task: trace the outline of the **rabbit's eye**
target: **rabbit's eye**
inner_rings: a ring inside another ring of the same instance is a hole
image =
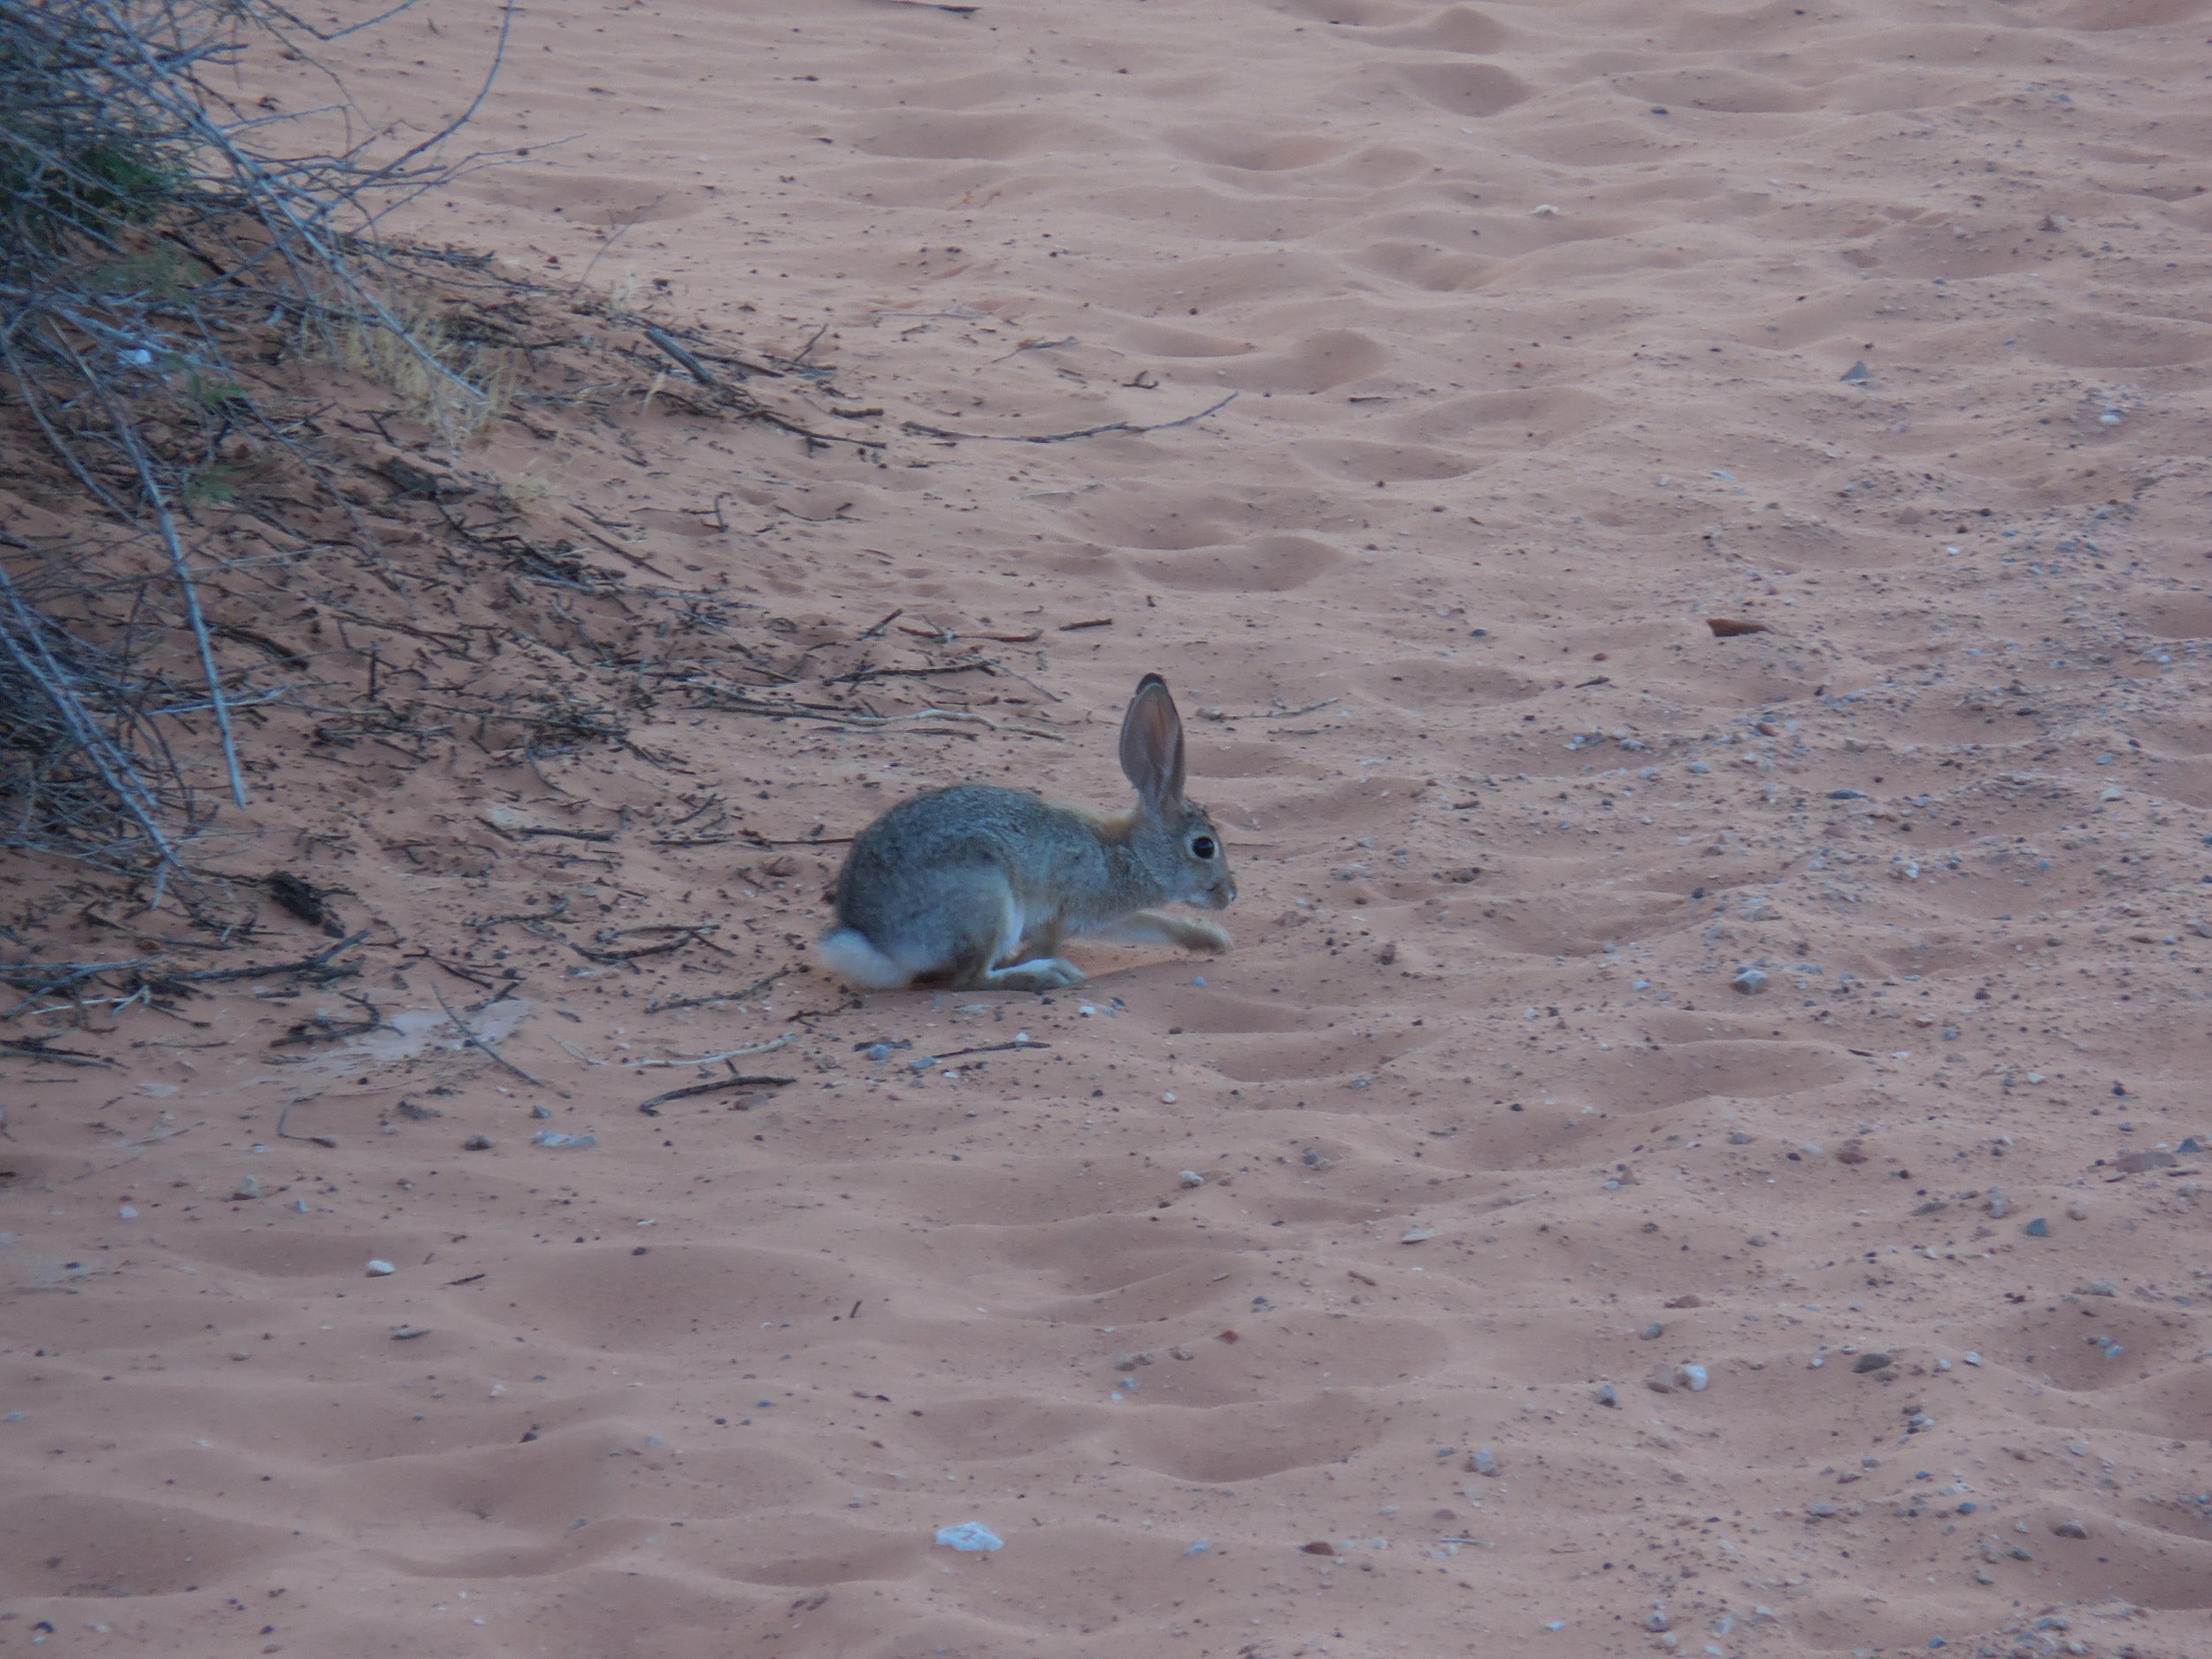
[[[1191,849],[1195,856],[1202,860],[1210,860],[1215,856],[1217,846],[1212,837],[1201,835],[1192,841]]]

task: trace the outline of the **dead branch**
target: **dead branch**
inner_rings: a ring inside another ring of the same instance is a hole
[[[1146,426],[1120,421],[1084,429],[1046,434],[995,434],[952,431],[910,421],[904,423],[902,429],[909,434],[957,441],[989,441],[1037,444],[1047,444],[1109,434],[1142,434],[1182,427],[1203,420],[1234,401],[1239,395],[1233,392],[1209,408],[1176,420]]]

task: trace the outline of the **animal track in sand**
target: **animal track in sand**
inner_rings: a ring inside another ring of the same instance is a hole
[[[964,159],[1007,160],[1040,153],[1058,153],[1097,148],[1109,142],[1109,135],[1079,122],[1045,115],[1012,112],[974,113],[907,111],[886,112],[875,118],[855,144],[862,152],[889,157],[941,160]]]
[[[302,1552],[297,1538],[281,1530],[217,1515],[187,1502],[149,1502],[135,1499],[67,1492],[42,1492],[34,1499],[20,1491],[0,1509],[0,1594],[20,1598],[81,1597],[92,1600],[170,1595],[211,1579],[219,1580]]]
[[[1381,1427],[1379,1409],[1357,1394],[1346,1393],[1320,1395],[1300,1402],[1269,1402],[1189,1409],[1164,1406],[1139,1412],[1112,1440],[1116,1449],[1130,1461],[1180,1480],[1221,1483],[1253,1480],[1289,1470],[1339,1461],[1375,1442]]]
[[[1534,96],[1534,89],[1517,74],[1495,65],[1445,61],[1397,65],[1390,75],[1422,101],[1455,115],[1479,119],[1496,116]]]
[[[531,1323],[541,1334],[598,1348],[642,1351],[693,1346],[706,1333],[730,1325],[840,1313],[870,1289],[870,1279],[851,1268],[793,1252],[703,1244],[664,1245],[641,1257],[625,1240],[565,1249],[557,1259],[518,1263],[506,1273],[530,1297],[543,1288],[544,1315]]]
[[[1301,588],[1344,565],[1347,555],[1328,543],[1306,536],[1278,534],[1221,546],[1198,546],[1179,551],[1172,558],[1130,559],[1132,566],[1161,586],[1190,591],[1273,593]]]

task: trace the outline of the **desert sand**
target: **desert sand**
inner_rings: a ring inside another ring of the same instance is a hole
[[[365,968],[330,987],[275,978],[12,1027],[91,1060],[0,1056],[0,1652],[597,1656],[1736,1655],[2212,1654],[2212,1254],[2206,1249],[2212,719],[2205,702],[2212,425],[2212,7],[2196,0],[1719,5],[1209,0],[549,4],[523,11],[470,141],[529,151],[415,206],[405,229],[721,337],[778,408],[833,444],[662,396],[592,419],[527,405],[458,470],[507,482],[596,562],[709,618],[682,647],[627,634],[626,734],[494,763],[466,726],[259,750],[253,807],[221,818],[225,867],[319,882]],[[1062,994],[849,993],[805,964],[845,836],[912,788],[975,779],[1122,806],[1112,733],[1139,674],[1171,682],[1240,887],[1225,956],[1079,949],[1091,982]],[[457,601],[376,612],[257,603],[257,629],[357,687],[368,659],[430,691],[511,667]],[[496,17],[428,6],[333,48],[403,115],[453,110],[483,73]],[[602,312],[541,352],[540,380],[655,349]],[[562,648],[633,611],[544,584],[522,593]],[[265,903],[251,945],[192,967],[299,958],[334,941]],[[664,690],[711,683],[906,721],[779,718]],[[11,918],[68,910],[65,873],[16,870]],[[241,74],[294,106],[318,96],[296,65],[251,60]],[[428,436],[389,425],[361,450],[437,462]],[[935,1543],[976,1521],[1002,1548]]]

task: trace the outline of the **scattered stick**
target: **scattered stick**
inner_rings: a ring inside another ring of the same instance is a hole
[[[1056,631],[1063,632],[1073,632],[1113,626],[1114,620],[1111,617],[1083,620],[1060,626]]]
[[[206,1120],[197,1120],[193,1123],[163,1126],[136,1140],[124,1142],[126,1148],[140,1147],[166,1140],[204,1125]]]
[[[391,1027],[367,996],[347,996],[345,1000],[355,1002],[366,1010],[366,1018],[343,1023],[319,1013],[293,1025],[285,1034],[269,1042],[269,1048],[276,1048],[348,1039]]]
[[[618,831],[582,830],[552,826],[527,826],[507,832],[519,838],[552,837],[569,839],[590,842],[607,843],[617,841]]]
[[[433,985],[433,994],[442,1009],[470,1045],[477,1048],[510,1072],[541,1088],[549,1087],[546,1083],[501,1056],[488,1041],[476,1033],[451,1007],[440,989]]]
[[[865,667],[828,679],[822,682],[827,685],[860,684],[870,680],[895,678],[926,678],[947,676],[969,672],[995,672],[996,664],[979,654],[972,654],[967,659],[956,663],[908,669]],[[946,635],[932,634],[933,638],[944,639]]]
[[[967,711],[933,709],[895,716],[871,716],[817,709],[808,705],[757,703],[739,699],[720,699],[700,705],[714,710],[822,721],[864,729],[889,729],[927,720],[977,725],[998,732],[1064,742],[1063,733],[1010,722],[1002,722]]]
[[[733,1058],[778,1049],[796,1040],[800,1033],[789,1032],[777,1038],[733,1049],[699,1056],[641,1060],[623,1063],[633,1069],[644,1069],[714,1064],[723,1063]]]
[[[648,326],[642,331],[649,341],[682,367],[704,387],[718,392],[726,389],[718,379],[709,372],[695,357],[658,327]]]
[[[678,1088],[662,1093],[641,1103],[638,1109],[643,1115],[659,1117],[658,1107],[672,1101],[700,1094],[743,1088],[785,1087],[797,1081],[796,1078],[775,1076],[748,1076],[739,1075]]]
[[[930,1067],[942,1061],[975,1055],[1025,1049],[1048,1048],[1053,1046],[1049,1043],[1025,1039],[1006,1042],[965,1048],[928,1057]]]
[[[991,361],[994,365],[1003,362],[1026,352],[1053,349],[1079,344],[1079,339],[1075,336],[1069,336],[1059,339],[1035,341],[1018,345],[1010,351]]]
[[[42,1036],[0,1040],[0,1051],[38,1060],[45,1060],[71,1066],[117,1068],[118,1063],[105,1056],[71,1050],[51,1048],[47,1046],[53,1039]]]
[[[466,921],[464,925],[471,928],[480,930],[511,922],[528,926],[557,920],[565,916],[570,906],[570,899],[564,895],[549,910],[533,913],[509,913]]]
[[[900,632],[908,635],[949,642],[963,640],[979,640],[1006,643],[1033,643],[1042,636],[1040,629],[1019,634],[985,632],[957,634],[933,628],[901,626]]]
[[[878,637],[894,622],[905,614],[902,608],[893,611],[857,636],[856,642]]]
[[[161,983],[184,982],[197,984],[231,982],[290,973],[318,974],[326,979],[342,977],[359,972],[358,964],[341,968],[329,966],[332,957],[369,938],[372,929],[363,929],[310,956],[295,961],[255,967],[158,973],[153,977]]]
[[[275,1133],[279,1138],[301,1140],[328,1148],[335,1148],[338,1143],[335,1136],[293,1134],[287,1127],[290,1112],[306,1101],[294,1101],[287,1104],[280,1113]]]
[[[494,981],[439,957],[426,949],[416,956],[406,958],[426,960],[456,977],[460,978],[481,988],[492,988]]]
[[[736,992],[649,1002],[645,1010],[649,1014],[730,1002],[749,1001],[796,971],[791,967],[764,977],[743,989]]]
[[[989,441],[1041,444],[1058,442],[1108,434],[1143,434],[1189,426],[1211,416],[1235,400],[1239,394],[1233,392],[1205,410],[1171,422],[1145,425],[1119,421],[1080,430],[1045,434],[991,434],[954,431],[909,421],[902,428],[909,434],[950,440]]]
[[[1343,700],[1339,696],[1315,703],[1295,710],[1276,709],[1263,712],[1246,714],[1231,714],[1217,709],[1202,709],[1196,711],[1200,718],[1217,722],[1248,719],[1296,718],[1332,705]]]
[[[664,925],[649,929],[623,930],[627,932],[662,931],[664,926],[673,927],[680,936],[670,941],[626,951],[602,951],[591,949],[570,941],[571,948],[590,961],[613,964],[626,963],[650,956],[672,953],[695,942],[710,942],[705,936],[719,928],[719,923],[685,926]]]

